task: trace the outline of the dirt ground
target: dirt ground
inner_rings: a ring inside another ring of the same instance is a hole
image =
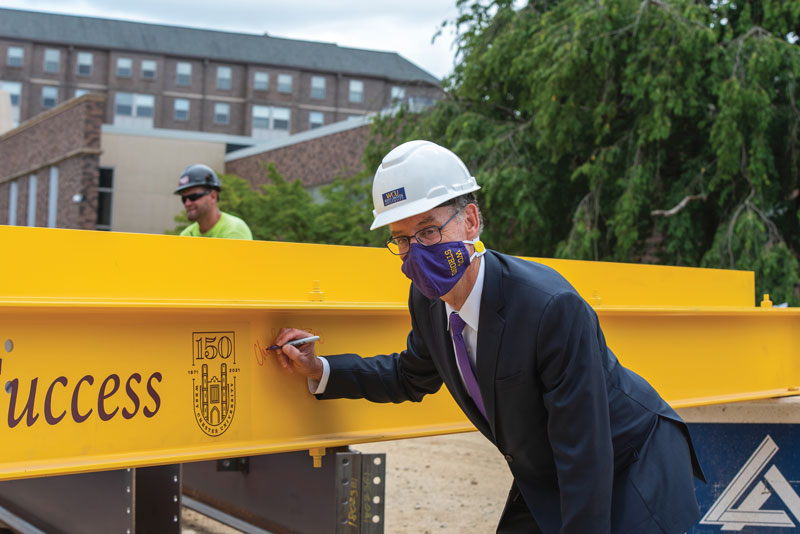
[[[511,477],[505,461],[496,449],[476,431],[470,433],[355,445],[353,449],[366,453],[386,453],[385,521],[384,534],[486,534],[494,532],[511,482]],[[182,515],[182,534],[234,534],[239,532],[185,508]]]
[[[385,528],[385,534],[435,534],[439,533],[486,534],[494,532],[505,502],[512,478],[506,463],[496,448],[477,432],[429,437],[353,446],[357,450],[367,453],[385,452],[387,456]]]

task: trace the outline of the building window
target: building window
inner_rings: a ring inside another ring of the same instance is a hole
[[[325,99],[326,83],[326,79],[321,76],[313,76],[311,79],[311,97],[315,99]]]
[[[349,80],[349,101],[352,103],[359,103],[363,102],[363,82],[359,80]]]
[[[10,94],[11,103],[12,107],[15,106],[19,107],[19,102],[21,91],[21,82],[0,81],[0,89]]]
[[[15,67],[19,67],[23,66],[24,60],[24,49],[21,47],[14,47],[12,46],[7,48],[7,66]]]
[[[217,124],[221,124],[225,125],[229,123],[230,109],[230,105],[227,103],[214,103],[214,122]]]
[[[253,121],[252,126],[253,130],[262,130],[270,128],[270,108],[266,106],[253,106]]]
[[[12,122],[14,127],[19,126],[20,110],[20,101],[22,86],[21,82],[0,81],[0,90],[1,90],[10,94],[11,107],[12,113]]]
[[[133,116],[133,95],[129,93],[117,93],[115,97],[115,115],[124,116]]]
[[[128,78],[132,77],[132,69],[133,63],[132,59],[128,58],[117,58],[116,69],[116,75],[119,77],[123,77]]]
[[[391,100],[393,103],[405,100],[405,88],[398,86],[391,86]]]
[[[278,74],[278,92],[282,93],[286,93],[288,94],[292,92],[292,75],[288,74]]]
[[[75,89],[75,95],[74,95],[76,98],[90,93],[91,91],[87,89],[83,89],[77,88],[79,89]]]
[[[89,52],[79,52],[77,56],[77,74],[81,76],[91,76],[93,68],[93,54]]]
[[[176,121],[187,121],[189,118],[190,108],[190,104],[189,100],[185,99],[175,99],[174,104],[174,117]]]
[[[27,226],[36,226],[36,215],[37,193],[37,176],[33,174],[29,176],[28,183],[27,222]]]
[[[313,111],[309,113],[309,128],[314,129],[323,126],[324,122],[324,112]]]
[[[218,90],[231,90],[231,67],[223,66],[217,66],[217,79],[216,86]]]
[[[58,197],[58,193],[59,171],[58,167],[52,166],[54,167],[50,167],[49,179],[48,202],[48,215],[47,226],[54,229],[57,225]]]
[[[275,107],[272,109],[273,113],[273,129],[280,130],[288,130],[290,123],[290,108],[285,108]]]
[[[152,119],[154,115],[154,103],[155,97],[151,95],[134,94],[134,116],[142,118],[148,118]]]
[[[143,79],[152,80],[156,79],[157,71],[157,66],[156,61],[152,60],[142,60],[141,65],[141,78]]]
[[[179,62],[176,66],[176,85],[187,86],[191,86],[192,68],[192,64],[185,62]]]
[[[56,49],[46,49],[44,57],[44,71],[51,73],[58,73],[60,69],[60,51]]]
[[[267,72],[257,71],[254,75],[253,89],[259,91],[267,91],[269,88],[269,75]]]
[[[114,124],[118,126],[138,128],[152,128],[153,124],[155,97],[152,95],[124,93],[116,93],[115,98],[115,109]]]
[[[266,138],[272,138],[285,137],[288,133],[290,127],[291,111],[289,108],[264,106],[255,105],[252,110],[252,130],[251,135],[255,137]]]
[[[42,108],[52,108],[57,104],[58,100],[58,88],[53,86],[42,86]]]
[[[100,167],[99,172],[98,201],[96,228],[98,230],[103,230],[107,231],[111,230],[112,201],[113,189],[113,177],[114,173],[113,169]]]
[[[17,224],[17,217],[18,195],[18,181],[14,181],[10,182],[9,187],[9,213],[8,224],[13,226]]]
[[[146,118],[152,118],[154,113],[154,97],[151,95],[145,95],[126,93],[117,93],[115,99],[115,115],[124,116]]]

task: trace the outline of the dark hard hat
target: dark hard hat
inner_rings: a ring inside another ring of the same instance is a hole
[[[197,186],[204,186],[215,189],[218,191],[222,189],[222,184],[213,169],[205,165],[198,164],[188,166],[181,174],[178,187],[173,194],[177,194],[186,189]]]

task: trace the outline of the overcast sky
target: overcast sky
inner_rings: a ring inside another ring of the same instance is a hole
[[[343,46],[396,52],[440,79],[452,71],[454,53],[452,49],[453,34],[449,26],[432,45],[431,40],[443,20],[456,16],[455,0],[325,0],[151,0],[139,0],[135,2],[115,0],[3,0],[2,7],[176,25],[219,30],[261,34],[265,32],[272,36],[334,43]]]

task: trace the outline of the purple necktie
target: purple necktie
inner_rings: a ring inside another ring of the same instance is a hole
[[[450,326],[456,352],[457,362],[462,374],[467,391],[485,418],[486,418],[486,412],[475,375],[469,360],[467,353],[466,345],[462,335],[463,328],[466,324],[462,318],[455,312],[450,313]]]

